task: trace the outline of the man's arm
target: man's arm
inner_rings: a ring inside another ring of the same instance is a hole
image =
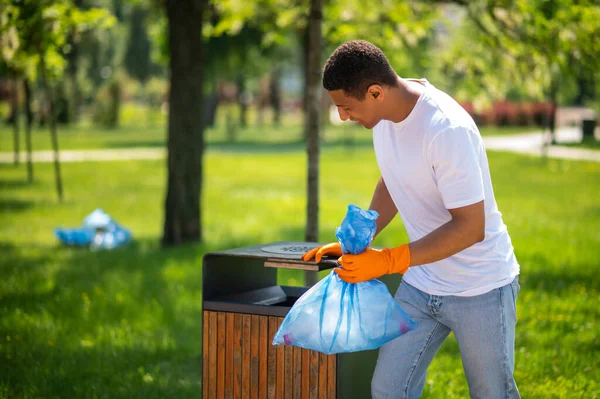
[[[453,255],[469,247],[478,242],[483,241],[485,234],[485,217],[484,200],[478,203],[454,209],[448,209],[453,218],[448,222],[420,239],[409,244],[410,252],[410,266],[421,265],[441,260]]]
[[[380,178],[375,189],[369,209],[370,210],[374,210],[378,212],[379,216],[376,221],[376,231],[374,238],[388,225],[398,212],[385,183],[382,176]]]
[[[349,283],[354,283],[371,280],[386,274],[399,273],[403,274],[412,266],[416,266],[441,260],[457,253],[484,239],[485,231],[485,223],[484,202],[480,201],[476,204],[449,210],[453,219],[429,234],[414,242],[393,248],[386,248],[379,250],[368,248],[362,253],[357,255],[345,254],[337,261],[343,267],[334,269],[340,278]]]

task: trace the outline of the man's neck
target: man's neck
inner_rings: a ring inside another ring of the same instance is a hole
[[[401,122],[407,118],[414,108],[419,98],[425,89],[423,84],[415,81],[408,81],[398,77],[398,87],[392,88],[388,94],[390,100],[388,103],[389,105],[385,111],[383,119],[389,120],[395,123]]]

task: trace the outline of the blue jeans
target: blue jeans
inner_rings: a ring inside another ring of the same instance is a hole
[[[497,398],[508,399],[520,397],[513,375],[514,369],[514,345],[516,318],[516,300],[520,288],[517,276],[510,284],[481,295],[468,297],[429,295],[402,281],[395,298],[412,319],[419,323],[419,327],[384,345],[380,349],[371,386],[373,399],[404,398],[418,398],[422,393],[426,379],[427,369],[436,353],[452,330],[458,342],[471,397],[491,399]]]

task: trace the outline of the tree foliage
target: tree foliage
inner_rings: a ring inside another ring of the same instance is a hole
[[[73,33],[78,34],[96,28],[107,29],[114,23],[114,19],[106,9],[92,8],[86,11],[73,6],[72,0],[4,0],[4,5],[0,10],[0,32],[2,36],[2,60],[10,67],[27,73],[30,77],[35,78],[39,68],[40,58],[44,56],[48,78],[54,81],[60,78],[65,70],[66,64],[65,55],[70,51],[67,39]]]
[[[557,100],[557,96],[576,79],[583,77],[598,81],[600,66],[597,56],[600,52],[600,23],[600,7],[593,1],[559,0],[518,0],[509,2],[488,0],[465,1],[455,0],[455,4],[462,6],[468,21],[459,26],[447,42],[448,51],[443,55],[441,71],[451,76],[461,97],[471,96],[481,103],[493,98],[502,98],[517,87],[527,96],[534,98],[546,98]]]

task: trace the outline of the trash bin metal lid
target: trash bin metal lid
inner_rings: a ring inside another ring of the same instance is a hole
[[[206,253],[204,256],[204,263],[208,260],[223,257],[257,258],[265,260],[267,267],[280,267],[296,269],[313,270],[317,271],[331,268],[337,266],[337,258],[325,256],[319,264],[315,264],[313,259],[307,262],[303,261],[301,257],[305,252],[322,244],[313,242],[280,241],[258,245],[224,250],[218,252]]]
[[[317,245],[312,245],[302,242],[287,242],[285,243],[268,245],[261,248],[262,251],[264,252],[281,255],[296,255],[300,257],[305,253],[314,248]]]

